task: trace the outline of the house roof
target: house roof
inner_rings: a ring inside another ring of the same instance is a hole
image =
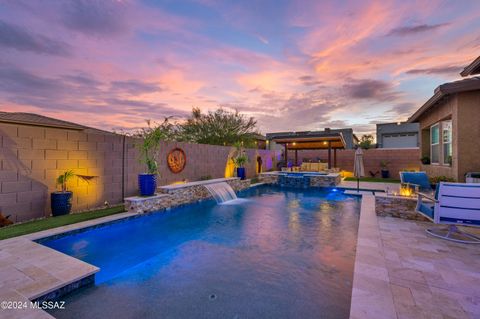
[[[358,138],[353,133],[353,129],[349,128],[341,129],[331,129],[327,128],[322,131],[311,131],[289,132],[285,132],[267,133],[266,136],[267,140],[274,140],[278,138],[296,138],[303,137],[307,138],[314,137],[319,137],[338,136],[338,134],[341,134],[343,140],[343,144],[345,148],[349,149],[353,148],[356,143],[358,142]]]
[[[266,139],[267,138],[263,135],[258,133],[259,134],[255,134],[255,139],[261,141],[265,141]]]
[[[459,74],[464,77],[472,75],[480,74],[480,56],[479,56],[470,64],[464,68],[464,70]]]
[[[65,128],[77,130],[81,130],[89,128],[85,126],[74,123],[61,120],[32,113],[12,112],[0,112],[0,122],[31,125],[38,126]]]
[[[341,132],[333,132],[328,130],[326,131],[316,131],[294,132],[267,133],[267,139],[274,141],[279,144],[283,144],[287,145],[288,149],[327,149],[329,145],[333,148],[346,148],[345,138]]]
[[[409,123],[417,122],[420,116],[424,114],[428,110],[434,107],[446,97],[452,94],[460,93],[469,91],[480,90],[480,77],[473,77],[457,81],[446,83],[439,86],[434,90],[434,95],[408,119]]]

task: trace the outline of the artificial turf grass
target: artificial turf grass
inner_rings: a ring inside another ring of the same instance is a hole
[[[367,177],[363,177],[359,179],[362,182],[369,182],[388,183],[400,183],[400,180],[388,178],[379,178]],[[347,177],[343,180],[348,181],[357,181],[357,178],[355,177]]]
[[[0,228],[0,240],[23,235],[58,227],[107,216],[123,212],[125,211],[124,206],[121,205],[108,208],[85,212],[53,217],[12,225],[6,227]]]

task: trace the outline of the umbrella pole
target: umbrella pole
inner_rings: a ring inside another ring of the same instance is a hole
[[[357,194],[359,191],[359,177],[357,177]]]

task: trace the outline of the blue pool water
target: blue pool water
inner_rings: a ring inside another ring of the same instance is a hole
[[[360,205],[358,198],[348,196],[339,191],[312,189],[289,189],[261,186],[244,191],[238,196],[247,199],[233,205],[218,205],[212,200],[140,217],[52,240],[41,242],[45,245],[100,267],[95,286],[86,288],[65,297],[66,309],[50,312],[57,318],[309,318],[348,318],[350,305],[354,261]]]

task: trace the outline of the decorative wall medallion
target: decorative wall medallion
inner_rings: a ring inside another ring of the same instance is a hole
[[[170,170],[174,173],[180,173],[184,168],[186,164],[186,157],[185,153],[182,149],[178,148],[174,148],[168,153],[167,158],[167,163]]]

